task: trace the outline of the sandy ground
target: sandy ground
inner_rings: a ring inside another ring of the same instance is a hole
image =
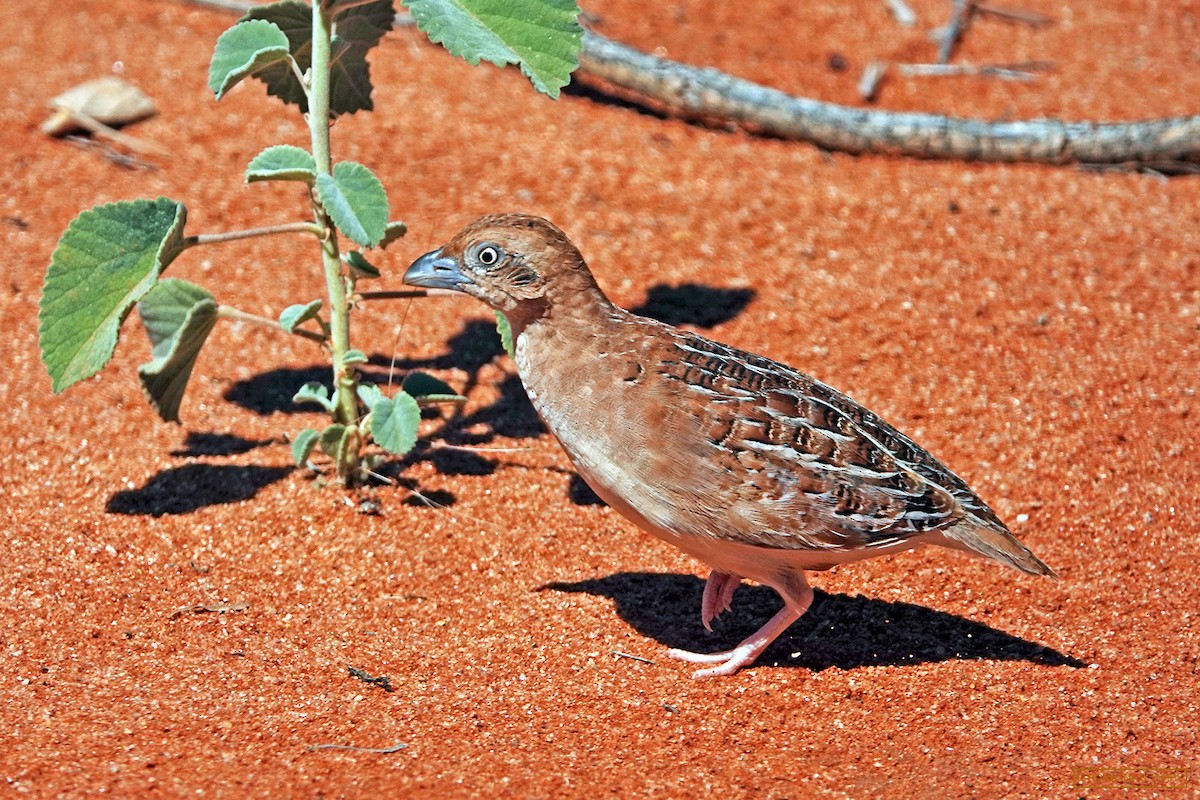
[[[1200,411],[1200,180],[1063,168],[936,163],[824,154],[809,146],[689,125],[581,88],[553,103],[533,93],[516,71],[468,67],[408,31],[394,32],[372,56],[378,110],[336,124],[335,157],[362,161],[379,174],[412,233],[382,259],[388,289],[411,260],[481,213],[519,209],[547,215],[573,235],[612,298],[806,369],[883,414],[961,473],[1063,578],[1042,581],[944,551],[905,554],[816,575],[816,604],[753,668],[724,680],[692,681],[689,667],[663,658],[666,646],[719,649],[756,628],[779,606],[771,590],[746,586],[714,635],[703,632],[698,613],[704,569],[595,503],[536,419],[481,307],[464,298],[372,305],[355,318],[356,342],[382,365],[427,369],[470,395],[461,417],[424,422],[430,445],[394,468],[404,484],[375,491],[382,515],[365,515],[291,466],[283,436],[319,420],[286,400],[323,362],[312,343],[223,322],[201,358],[178,427],[159,422],[142,401],[133,372],[149,351],[135,324],[105,372],[56,398],[37,356],[36,309],[46,265],[58,235],[78,211],[100,202],[165,194],[188,204],[190,232],[227,230],[301,218],[304,198],[293,188],[241,183],[243,165],[269,143],[306,143],[296,117],[249,84],[216,105],[205,85],[210,47],[232,17],[174,2],[61,0],[0,15],[3,282],[0,286],[3,546],[0,562],[0,793],[16,796],[573,797],[1196,797],[1200,632],[1196,421]],[[1033,85],[974,79],[890,80],[878,105],[992,118],[1132,119],[1200,113],[1196,3],[1028,3],[1058,21],[1040,30],[980,19],[957,57],[975,63],[1052,60],[1058,68]],[[644,5],[614,0],[589,5],[607,36],[815,97],[853,104],[859,71],[871,58],[930,60],[922,30],[899,29],[881,2],[686,2],[646,15]],[[171,150],[152,170],[133,169],[37,132],[47,98],[77,82],[117,70],[156,97],[163,113],[131,131]],[[169,272],[213,287],[223,301],[266,316],[321,293],[309,243],[277,238],[190,251]],[[945,15],[945,2],[914,2],[925,29]],[[349,666],[388,679],[393,692],[351,676]],[[326,743],[400,751],[309,750]],[[442,507],[413,503],[413,486]],[[439,450],[437,442],[496,449]]]

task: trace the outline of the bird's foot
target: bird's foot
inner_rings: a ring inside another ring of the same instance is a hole
[[[717,665],[693,673],[694,679],[729,675],[750,664],[789,626],[803,615],[809,607],[813,598],[812,590],[801,576],[798,580],[799,591],[794,598],[791,594],[785,595],[785,605],[762,627],[731,650],[709,654],[696,653],[679,649],[669,649],[667,655],[672,658],[692,663]],[[725,573],[713,573],[720,576],[715,594],[724,596],[726,587],[730,585],[736,588],[740,579]],[[706,586],[705,601],[710,597]],[[714,578],[710,577],[709,587],[713,585]]]
[[[732,597],[741,582],[740,576],[715,570],[713,570],[709,576],[704,589],[702,603],[701,619],[706,630],[712,631],[711,622],[724,612],[730,609]]]
[[[731,650],[709,654],[699,653],[678,649],[667,650],[668,657],[691,663],[717,665],[692,673],[695,679],[730,675],[753,662],[765,647],[767,643],[744,643]]]

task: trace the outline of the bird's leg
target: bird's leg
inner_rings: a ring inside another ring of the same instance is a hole
[[[699,678],[728,675],[751,663],[780,635],[807,611],[813,601],[813,591],[804,578],[802,573],[796,573],[787,588],[775,587],[784,599],[785,606],[757,631],[731,650],[709,654],[696,653],[677,649],[668,650],[667,656],[692,663],[717,664],[716,666],[694,672],[692,678]]]
[[[710,573],[703,592],[701,619],[706,630],[712,631],[711,622],[725,611],[730,610],[732,597],[742,580],[739,576],[713,569]]]

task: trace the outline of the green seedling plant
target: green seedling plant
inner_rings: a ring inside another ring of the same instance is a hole
[[[358,301],[424,294],[420,292],[362,292],[358,282],[381,277],[363,250],[384,249],[406,233],[405,223],[390,219],[387,191],[365,165],[331,157],[330,124],[338,115],[373,110],[368,54],[395,22],[393,0],[284,0],[253,8],[217,39],[207,81],[217,100],[247,78],[263,82],[269,94],[298,109],[308,126],[310,150],[288,145],[271,145],[249,161],[244,180],[306,186],[310,218],[239,231],[187,235],[187,206],[167,198],[110,203],[85,210],[68,225],[51,257],[39,309],[39,345],[55,394],[98,373],[112,357],[125,319],[135,306],[152,347],[152,359],[137,369],[141,389],[161,419],[178,422],[182,398],[200,351],[222,318],[261,324],[318,342],[330,353],[331,387],[316,382],[299,387],[294,400],[320,405],[331,420],[323,429],[305,429],[292,436],[292,454],[297,464],[308,463],[318,448],[329,457],[337,480],[346,485],[363,479],[382,455],[370,445],[400,456],[414,447],[422,405],[462,401],[448,385],[428,375],[413,374],[390,396],[379,386],[363,381],[358,367],[367,361],[364,351],[351,347],[351,312]],[[577,65],[582,33],[574,0],[412,0],[406,4],[418,26],[431,40],[471,63],[518,64],[538,91],[555,98]],[[221,304],[209,290],[182,279],[161,277],[166,268],[193,248],[219,242],[280,234],[308,235],[316,244],[325,297],[289,305],[273,320]]]

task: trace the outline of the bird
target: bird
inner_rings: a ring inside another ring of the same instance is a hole
[[[504,315],[510,327],[516,368],[534,408],[568,455],[577,472],[602,500],[640,528],[693,556],[710,568],[699,611],[704,629],[731,607],[734,593],[744,578],[775,589],[785,605],[761,628],[731,649],[713,654],[668,649],[669,657],[701,665],[694,678],[730,675],[754,662],[770,644],[809,609],[815,595],[804,573],[929,545],[952,548],[1035,575],[1058,576],[1013,535],[997,515],[968,485],[921,446],[847,395],[787,365],[624,310],[607,299],[577,247],[560,228],[540,217],[519,213],[485,215],[466,226],[441,247],[421,256],[406,270],[402,280],[411,286],[454,290],[478,299]]]

